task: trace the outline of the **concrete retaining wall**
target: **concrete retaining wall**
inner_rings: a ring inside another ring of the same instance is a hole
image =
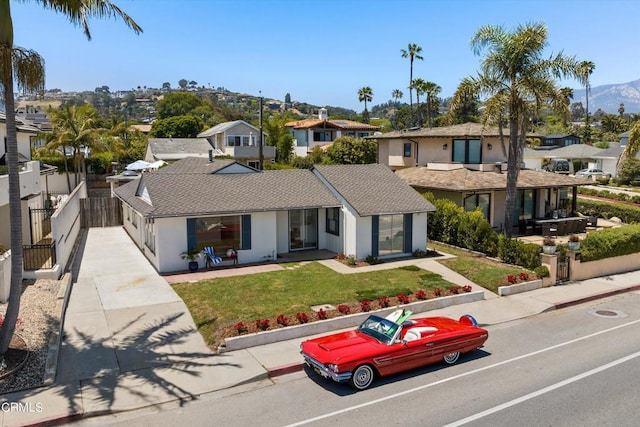
[[[570,266],[570,280],[573,281],[585,280],[591,278],[623,273],[640,269],[640,257],[637,253],[621,256],[608,258],[600,260],[585,262],[581,262],[576,253],[570,254],[570,251],[567,252],[571,255]]]
[[[364,313],[342,316],[331,319],[316,321],[310,323],[285,327],[252,334],[236,336],[225,339],[225,345],[219,349],[221,352],[238,350],[266,344],[309,336],[358,326],[371,314],[385,316],[399,307],[391,307]],[[418,313],[439,309],[455,305],[484,300],[484,290],[438,298],[406,304],[402,307]]]
[[[506,296],[516,294],[533,290],[538,289],[543,287],[543,279],[526,282],[505,286],[500,286],[498,289],[498,294],[501,296]]]

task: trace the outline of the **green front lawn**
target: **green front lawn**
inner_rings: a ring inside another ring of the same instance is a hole
[[[310,312],[310,306],[328,304],[337,305],[342,303],[357,302],[365,299],[372,300],[385,296],[392,297],[400,293],[411,294],[421,289],[428,291],[437,288],[446,289],[453,284],[438,275],[412,266],[387,270],[349,274],[340,274],[316,262],[301,264],[283,264],[285,269],[280,271],[205,280],[195,283],[182,283],[173,285],[174,289],[187,305],[199,330],[209,345],[215,345],[221,341],[222,330],[241,321],[248,325],[257,319],[272,318],[282,314],[294,319],[297,312]]]

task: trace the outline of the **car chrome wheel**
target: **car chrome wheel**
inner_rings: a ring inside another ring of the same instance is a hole
[[[453,352],[445,355],[443,359],[446,364],[453,364],[459,359],[460,353],[461,352]]]
[[[361,365],[355,369],[351,378],[350,382],[353,387],[358,390],[363,390],[369,387],[373,381],[374,377],[374,372],[372,368],[368,365]]]

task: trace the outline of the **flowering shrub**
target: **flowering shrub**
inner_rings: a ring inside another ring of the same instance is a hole
[[[459,294],[461,289],[459,286],[453,285],[454,286],[450,286],[448,289],[451,294]]]
[[[341,313],[345,315],[350,313],[350,308],[348,305],[344,304],[340,304],[337,306],[337,310]]]
[[[399,303],[404,304],[408,304],[409,302],[409,298],[406,294],[402,293],[401,293],[397,295],[397,300],[398,298]]]
[[[317,311],[317,316],[319,320],[324,320],[328,318],[326,311],[321,308],[320,308],[318,312]]]
[[[282,314],[280,314],[277,318],[277,322],[279,325],[286,326],[288,325],[288,321],[287,317]]]
[[[507,281],[509,284],[513,284],[517,283],[517,277],[514,275],[510,275],[512,274],[508,275],[507,276]]]
[[[302,324],[309,322],[309,318],[307,314],[303,312],[298,312],[296,315],[296,317],[299,323]]]
[[[415,293],[415,295],[416,299],[420,300],[424,300],[427,298],[426,294],[424,290],[420,290]]]
[[[238,334],[246,333],[248,331],[248,327],[242,322],[238,322],[234,327],[236,330]]]
[[[361,310],[364,312],[369,312],[371,309],[371,304],[369,300],[363,300],[360,302]]]
[[[520,272],[519,275],[520,280],[524,281],[528,281],[529,279],[529,274],[525,272]]]
[[[443,289],[437,288],[435,289],[434,290],[434,294],[437,298],[438,297],[442,296],[443,291],[441,290]]]
[[[258,319],[255,321],[255,325],[257,329],[260,329],[264,331],[268,329],[270,325],[270,323],[269,319],[265,319],[261,320],[262,319]]]
[[[381,309],[382,308],[386,308],[390,306],[390,302],[388,298],[389,297],[382,297],[377,300],[377,301]]]
[[[466,285],[462,287],[462,290],[467,293],[472,291],[472,287],[470,285]]]

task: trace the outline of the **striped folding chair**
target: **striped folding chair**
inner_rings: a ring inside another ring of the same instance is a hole
[[[203,248],[203,252],[205,257],[205,262],[206,268],[210,268],[212,265],[221,263],[222,262],[222,258],[215,255],[215,251],[213,247],[209,246],[207,246]]]

